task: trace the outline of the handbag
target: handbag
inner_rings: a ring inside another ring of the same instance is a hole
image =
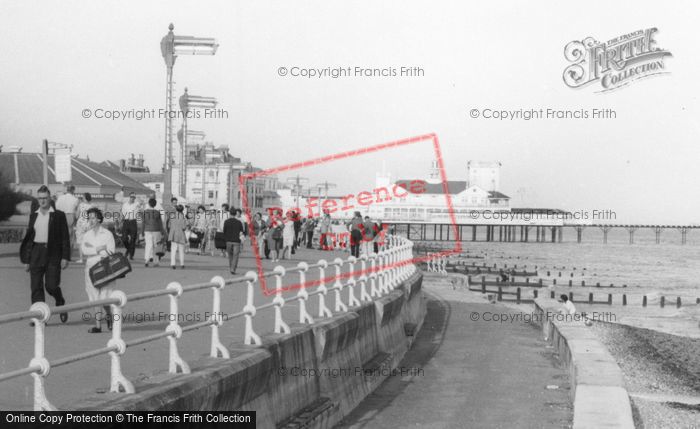
[[[117,279],[125,277],[127,273],[132,271],[131,265],[127,257],[121,253],[110,253],[104,257],[97,263],[89,269],[89,276],[94,288],[99,289],[106,286]]]
[[[282,227],[280,226],[278,226],[274,228],[272,232],[272,239],[275,240],[281,240],[282,238]]]
[[[164,256],[168,249],[167,248],[167,243],[164,239],[157,243],[156,251],[156,255],[160,258]]]
[[[223,232],[216,232],[215,235],[214,240],[216,249],[218,249],[222,250],[226,249],[226,243],[225,236]]]

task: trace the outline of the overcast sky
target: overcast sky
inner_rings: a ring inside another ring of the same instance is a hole
[[[214,57],[179,56],[174,67],[175,93],[179,96],[187,85],[191,94],[216,97],[229,118],[191,120],[190,129],[206,131],[208,141],[229,146],[234,155],[265,168],[426,133],[438,134],[450,180],[465,179],[467,160],[502,161],[501,191],[513,197],[513,206],[542,206],[574,210],[613,209],[621,222],[700,222],[700,168],[700,121],[698,72],[700,40],[696,23],[700,8],[697,2],[609,1],[570,2],[554,1],[406,1],[386,2],[290,1],[150,2],[104,1],[2,1],[0,16],[0,85],[0,145],[22,145],[25,151],[38,151],[41,139],[73,144],[75,153],[97,160],[126,158],[131,153],[143,153],[152,171],[160,171],[163,160],[164,123],[163,119],[117,120],[82,118],[82,109],[163,109],[166,71],[158,44],[172,21],[177,35],[214,36],[221,46]],[[665,59],[667,75],[644,79],[610,93],[595,93],[600,85],[573,90],[562,82],[565,44],[591,36],[601,42],[651,26],[657,28],[656,45],[673,53]],[[469,117],[472,109],[615,109],[617,119],[502,121]],[[298,173],[316,182],[327,179],[338,184],[337,193],[372,188],[380,157],[349,161],[345,166]],[[424,77],[306,78],[279,75],[279,68],[357,67],[369,68],[416,66],[424,69]],[[427,174],[431,155],[410,147],[391,153],[393,174],[403,177]]]

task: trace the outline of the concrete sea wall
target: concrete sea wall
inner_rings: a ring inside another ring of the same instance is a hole
[[[540,298],[535,300],[536,323],[542,327],[544,336],[550,341],[569,370],[574,406],[574,429],[595,428],[634,428],[632,412],[630,401],[621,370],[612,356],[605,347],[588,328],[583,321],[558,320],[555,316],[562,307],[555,300]]]
[[[426,307],[422,291],[422,274],[418,272],[389,294],[345,313],[307,325],[291,325],[292,333],[265,336],[262,346],[230,345],[231,359],[204,358],[190,364],[193,373],[184,375],[160,374],[135,384],[137,393],[128,395],[110,393],[86,400],[70,408],[82,410],[156,410],[160,411],[177,410],[256,410],[258,428],[301,427],[322,428],[331,427],[346,415],[387,378],[400,362],[423,323]]]

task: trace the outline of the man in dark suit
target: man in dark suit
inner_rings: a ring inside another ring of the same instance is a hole
[[[244,230],[244,224],[240,221],[241,211],[240,209],[231,208],[230,212],[232,216],[224,222],[223,229],[224,236],[226,243],[229,262],[230,274],[236,274],[236,272],[241,246],[241,238],[245,235]]]
[[[32,303],[45,301],[44,289],[55,299],[57,307],[65,304],[65,300],[59,287],[61,270],[67,268],[70,260],[70,236],[65,213],[52,207],[49,189],[45,186],[41,186],[37,191],[38,209],[30,214],[29,223],[26,234],[20,248],[20,257],[31,277],[31,299]],[[67,313],[60,313],[60,319],[64,324],[67,320]]]

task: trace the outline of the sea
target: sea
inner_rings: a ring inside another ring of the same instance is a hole
[[[585,301],[576,305],[578,309],[584,311],[613,312],[613,321],[674,334],[700,338],[700,305],[696,302],[700,296],[700,229],[688,231],[686,244],[681,244],[681,232],[669,229],[662,232],[660,243],[656,244],[653,230],[640,229],[635,232],[633,245],[629,243],[629,234],[624,228],[616,228],[609,232],[607,243],[603,243],[603,233],[597,229],[585,228],[581,243],[577,243],[575,230],[566,227],[562,242],[508,242],[462,241],[462,255],[453,257],[470,264],[522,269],[538,272],[538,276],[529,281],[542,279],[544,286],[539,293],[542,297],[553,291],[556,295],[573,293],[575,300]],[[594,301],[606,301],[608,294],[613,294],[613,305],[586,305],[589,293],[594,293]],[[435,245],[447,248],[454,246],[456,242],[436,241],[432,242],[415,242],[418,244]],[[627,297],[627,306],[622,305],[622,294]],[[642,306],[644,295],[647,299],[647,307]],[[681,297],[681,306],[677,307],[677,298]],[[581,287],[581,281],[585,281],[586,287]],[[574,286],[567,286],[570,279]],[[661,296],[665,306],[661,308]]]

